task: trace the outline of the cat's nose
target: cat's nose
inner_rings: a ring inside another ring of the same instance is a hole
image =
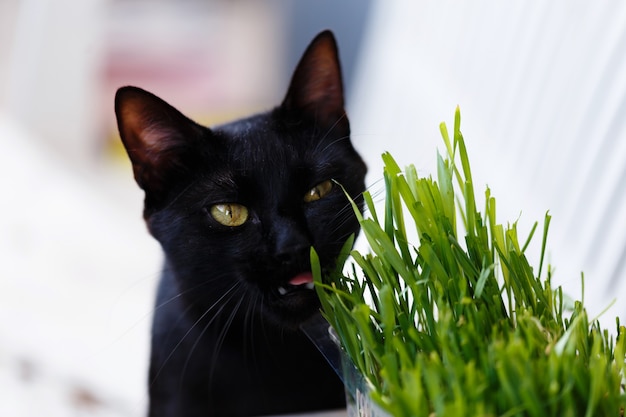
[[[308,254],[311,244],[306,234],[301,231],[301,230],[295,222],[291,221],[286,221],[275,229],[275,257],[282,263],[288,263],[301,260],[305,255],[308,259]]]

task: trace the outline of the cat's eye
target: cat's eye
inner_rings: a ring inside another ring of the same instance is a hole
[[[304,197],[304,202],[309,203],[320,199],[327,195],[333,187],[333,182],[329,179],[318,184],[307,192]]]
[[[248,218],[248,209],[242,205],[234,203],[223,203],[211,206],[210,211],[211,216],[219,223],[225,226],[240,226],[245,223]]]

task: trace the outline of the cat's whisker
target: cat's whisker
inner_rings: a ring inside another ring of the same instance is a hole
[[[244,345],[254,345],[254,334],[252,330],[254,327],[254,321],[259,300],[259,296],[254,294],[250,298],[246,311],[243,322],[243,329]],[[250,338],[250,340],[247,339]]]
[[[214,379],[213,378],[213,370],[216,369],[216,364],[218,360],[221,349],[227,334],[234,320],[238,313],[240,308],[246,297],[240,297],[238,301],[230,313],[226,321],[222,327],[215,341],[213,352],[214,353],[210,368],[211,370],[210,380]],[[209,325],[208,323],[202,333],[207,329]]]
[[[239,283],[237,282],[229,288],[222,296],[205,311],[184,334],[167,356],[159,369],[153,377],[153,380],[149,383],[154,383],[161,373],[166,365],[185,340],[192,332],[196,327],[216,306],[220,305],[220,308],[215,316],[211,320],[209,324],[213,322],[226,304],[221,302],[229,296],[229,300],[232,297],[231,292],[237,288]],[[187,307],[185,313],[193,308],[193,305]],[[182,320],[184,316],[180,316],[179,320]]]
[[[354,214],[351,205],[345,206],[336,213],[333,219],[330,223],[331,227],[332,225],[331,234],[333,235],[344,227],[346,223],[354,221]],[[340,239],[343,239],[348,236],[339,236]],[[352,233],[351,230],[348,235]]]
[[[316,146],[316,151],[318,151],[323,154],[324,153],[328,152],[328,149],[337,143],[342,142],[340,141],[350,140],[350,136],[346,135],[338,138],[331,142],[327,144],[326,145],[323,149],[319,150],[319,145],[320,147],[322,143],[318,144],[317,148]]]
[[[170,202],[164,207],[166,209],[172,207],[181,197],[185,195],[188,190],[193,186],[193,183],[190,183],[174,196]]]
[[[160,309],[167,307],[171,303],[182,297],[186,294],[192,293],[203,287],[211,284],[211,283],[219,281],[221,277],[222,278],[227,278],[226,273],[223,277],[220,275],[213,276],[211,279],[207,279],[192,287],[187,288],[184,290],[177,293],[169,298],[162,301],[154,307],[152,311],[153,313]]]
[[[323,137],[322,138],[322,142],[327,138],[338,124],[342,121],[347,119],[347,114],[344,112],[327,130]]]
[[[380,203],[384,202],[386,189],[385,188],[383,179],[379,179],[367,188],[371,195],[374,203]]]
[[[213,360],[209,368],[210,370],[209,380],[213,380],[213,370],[215,367],[215,362],[219,355],[223,341],[223,337],[228,331],[232,322],[232,319],[236,314],[244,300],[244,297],[240,297],[238,301],[230,313],[216,340],[216,342],[213,348]],[[192,355],[206,332],[219,316],[221,318],[222,313],[233,298],[237,295],[237,291],[231,293],[230,297],[222,305],[211,320],[207,323],[205,325],[192,346],[189,350],[185,363],[184,368],[186,370]],[[236,285],[232,287],[238,286]]]
[[[348,202],[338,210],[331,224],[333,228],[332,230],[332,234],[342,229],[345,224],[354,220],[354,214],[352,205]],[[367,191],[371,192],[372,200],[376,203],[380,202],[384,200],[384,184],[382,179],[380,179],[368,187]],[[348,238],[351,233],[347,233],[347,234],[339,236],[336,243],[342,243]],[[354,199],[355,201],[362,198],[365,191],[358,194]],[[367,213],[367,207],[364,207],[363,212]],[[372,191],[376,186],[376,191]]]
[[[114,339],[112,343],[116,343],[123,339],[127,335],[139,326],[139,325],[155,315],[155,314],[159,309],[166,308],[168,305],[184,295],[184,294],[192,292],[197,289],[210,283],[212,281],[205,281],[194,287],[182,291],[152,307],[144,313],[136,320],[132,323],[130,323],[116,339]],[[164,273],[168,271],[168,268],[163,268],[160,273]]]

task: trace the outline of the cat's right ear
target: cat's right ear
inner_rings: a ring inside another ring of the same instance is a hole
[[[136,87],[122,87],[117,92],[115,98],[115,110],[120,137],[132,163],[134,176],[138,184],[146,193],[147,199],[157,200],[162,197],[170,182],[187,170],[185,158],[192,153],[191,150],[194,140],[199,137],[203,128],[185,116],[173,107],[158,97],[146,91]]]

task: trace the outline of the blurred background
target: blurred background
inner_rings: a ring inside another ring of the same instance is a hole
[[[350,0],[341,1],[253,0],[0,0],[0,384],[0,416],[140,416],[144,414],[148,339],[153,297],[161,260],[160,248],[147,233],[141,219],[142,194],[134,182],[114,126],[113,96],[119,85],[137,85],[155,93],[191,117],[208,125],[273,107],[281,101],[296,62],[312,37],[327,27],[335,32],[340,48],[353,141],[370,166],[368,181],[373,190],[382,190],[380,153],[390,151],[402,165],[414,163],[421,174],[435,173],[436,149],[440,147],[439,122],[452,123],[455,106],[459,105],[478,193],[488,185],[497,199],[500,221],[517,221],[522,236],[550,210],[549,260],[555,267],[555,279],[573,298],[581,298],[581,271],[585,272],[585,301],[594,315],[616,300],[601,321],[613,330],[616,315],[626,322],[626,124],[626,3],[569,1],[457,2]]]

